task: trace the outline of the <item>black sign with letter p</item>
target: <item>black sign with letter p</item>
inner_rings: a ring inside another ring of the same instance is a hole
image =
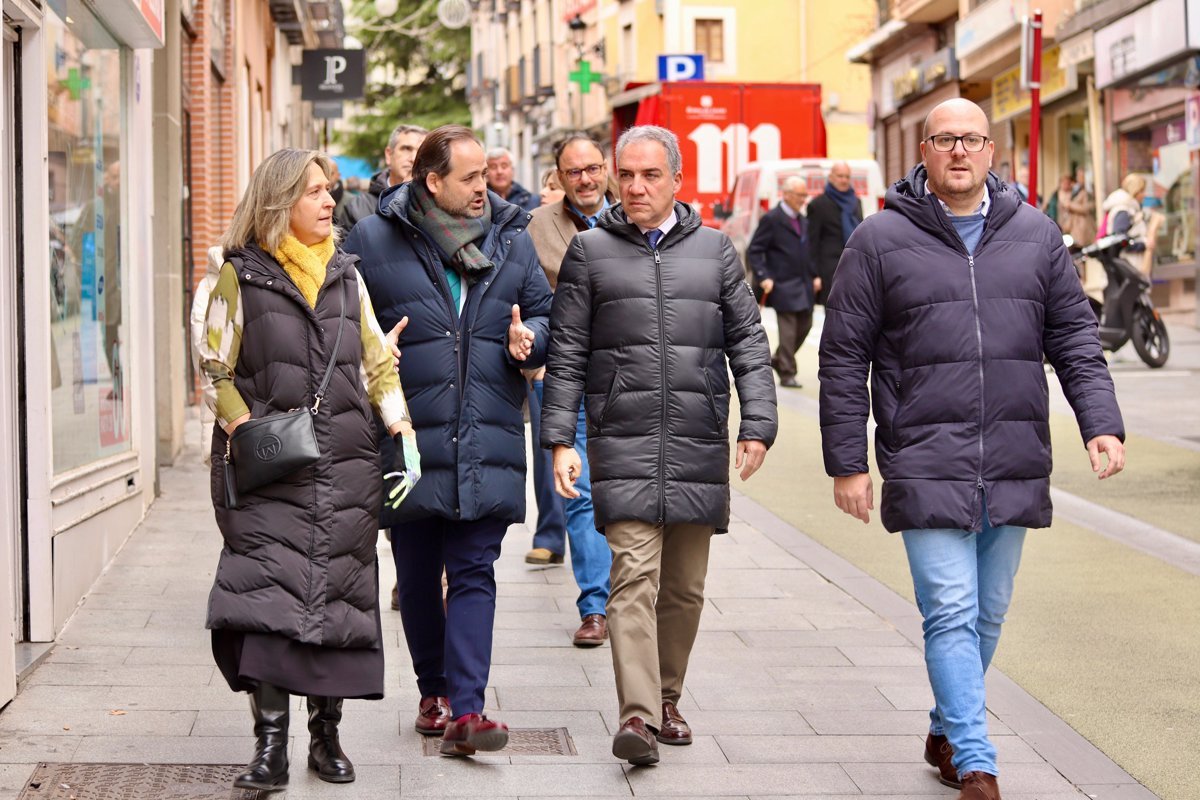
[[[364,95],[366,68],[365,51],[361,49],[317,49],[304,51],[301,70],[302,101],[335,101],[361,99]]]

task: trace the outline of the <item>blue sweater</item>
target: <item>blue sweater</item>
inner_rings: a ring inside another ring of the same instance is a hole
[[[950,220],[956,231],[966,247],[969,254],[973,255],[983,233],[985,218],[981,213],[959,216],[950,216]]]

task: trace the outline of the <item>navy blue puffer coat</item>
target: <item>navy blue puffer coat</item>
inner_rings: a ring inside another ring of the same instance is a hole
[[[882,520],[889,531],[940,528],[980,531],[984,501],[992,524],[1043,528],[1051,524],[1049,396],[1042,355],[1054,366],[1085,441],[1104,433],[1124,438],[1123,422],[1097,335],[1097,325],[1056,225],[992,175],[988,181],[991,203],[980,242],[970,256],[934,195],[926,192],[923,165],[888,190],[884,211],[866,220],[852,235],[837,267],[837,282],[829,300],[820,353],[820,413],[826,471],[833,477],[867,472],[866,432],[869,406],[876,420],[875,452],[883,479]]]
[[[497,265],[469,288],[461,319],[454,310],[439,249],[408,219],[408,184],[392,187],[381,198],[379,212],[356,225],[345,244],[346,251],[361,256],[359,270],[366,283],[379,321],[386,332],[406,315],[410,320],[401,338],[400,374],[418,438],[423,477],[398,511],[384,525],[433,516],[453,520],[476,520],[488,517],[513,522],[524,520],[526,447],[522,409],[527,390],[520,369],[540,367],[545,361],[552,294],[526,228],[530,214],[489,192],[493,223],[479,249]],[[525,362],[513,361],[506,350],[512,305],[520,305],[522,320],[537,335],[533,353]]]

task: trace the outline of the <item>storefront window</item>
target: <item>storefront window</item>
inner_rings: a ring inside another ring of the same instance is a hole
[[[1141,173],[1148,180],[1144,208],[1161,216],[1162,220],[1157,229],[1154,264],[1159,265],[1194,261],[1196,257],[1196,202],[1192,155],[1186,142],[1184,121],[1182,117],[1127,133],[1122,136],[1122,176],[1131,173]]]
[[[48,154],[51,284],[51,366],[54,473],[60,473],[130,448],[124,350],[128,341],[128,317],[123,304],[124,258],[121,247],[123,181],[120,160],[123,114],[120,49],[116,41],[80,0],[57,4],[66,14],[47,13]]]

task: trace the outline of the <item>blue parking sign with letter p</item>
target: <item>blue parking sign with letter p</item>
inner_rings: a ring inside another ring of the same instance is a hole
[[[663,81],[704,81],[704,54],[672,54],[658,56],[658,80]]]

